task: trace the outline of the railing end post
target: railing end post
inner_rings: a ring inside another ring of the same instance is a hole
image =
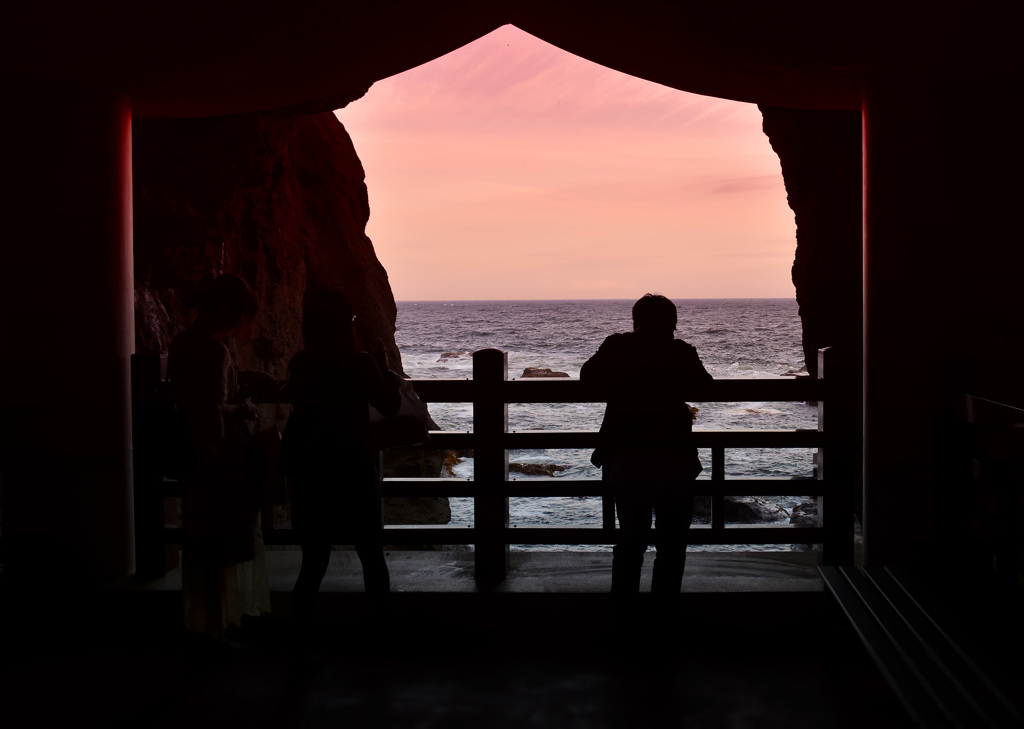
[[[475,575],[479,586],[486,587],[495,585],[506,579],[510,558],[509,545],[501,543],[502,536],[509,523],[509,500],[506,494],[508,475],[508,453],[503,443],[508,423],[508,408],[502,388],[507,378],[507,352],[491,348],[473,352],[474,479],[478,492],[474,499],[474,521],[481,538],[475,546]]]

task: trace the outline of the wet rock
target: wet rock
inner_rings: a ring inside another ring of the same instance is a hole
[[[773,523],[789,517],[790,513],[782,506],[764,497],[756,496],[726,496],[724,505],[725,511],[725,522],[730,523]],[[694,517],[705,521],[711,519],[711,496],[700,496],[695,498],[694,507]]]
[[[543,377],[569,377],[569,375],[564,372],[554,371],[549,368],[544,368],[528,367],[523,370],[522,378]]]
[[[449,502],[446,497],[384,497],[383,502],[383,509],[384,523],[388,525],[447,524],[451,521],[451,511]]]
[[[462,462],[463,460],[456,451],[450,450],[445,452],[442,464],[442,476],[455,477],[454,467]]]
[[[555,473],[565,471],[568,467],[556,464],[548,464],[516,463],[510,462],[508,465],[510,472],[521,473],[525,475],[553,476]]]
[[[816,527],[819,525],[818,520],[818,505],[816,501],[809,501],[798,504],[793,510],[788,523],[801,527]]]

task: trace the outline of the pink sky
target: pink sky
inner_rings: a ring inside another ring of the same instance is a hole
[[[388,273],[396,300],[635,298],[650,290],[675,298],[750,297],[794,297],[790,273],[795,249],[795,223],[788,207],[779,162],[761,128],[757,106],[681,92],[614,71],[567,53],[508,25],[440,59],[376,83],[363,98],[336,112],[350,134],[365,169],[371,212],[367,233]]]

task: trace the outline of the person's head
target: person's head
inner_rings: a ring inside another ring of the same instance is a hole
[[[665,335],[672,337],[677,324],[677,312],[675,304],[668,298],[659,294],[647,293],[634,304],[632,309],[633,331],[661,336]]]
[[[306,292],[303,301],[303,310],[302,333],[306,349],[325,351],[354,351],[354,340],[352,324],[354,317],[351,303],[347,297],[339,291],[328,289],[311,289]]]
[[[254,319],[258,310],[258,301],[247,283],[236,276],[226,274],[218,277],[203,291],[198,296],[196,304],[200,315],[207,324],[216,334],[225,335],[234,334],[247,329]]]

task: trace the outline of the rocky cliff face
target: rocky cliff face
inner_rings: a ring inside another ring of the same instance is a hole
[[[797,227],[797,251],[792,271],[803,328],[803,344],[808,373],[817,374],[817,349],[834,345],[859,352],[861,335],[862,165],[861,116],[857,111],[814,111],[762,106],[763,129],[781,162],[789,204],[794,211]]]
[[[830,380],[830,392],[826,404],[836,445],[826,450],[819,466],[835,483],[847,483],[857,518],[862,519],[861,487],[862,289],[862,151],[861,114],[855,111],[808,111],[761,106],[763,129],[780,158],[789,204],[794,212],[797,228],[797,251],[792,271],[802,323],[803,347],[808,373],[818,375],[818,348],[834,347],[825,376]]]
[[[381,337],[395,362],[401,362],[394,340],[396,310],[386,274],[363,230],[370,214],[363,171],[347,133],[332,113],[284,118],[260,115],[181,121],[136,121],[133,138],[135,210],[135,269],[138,309],[137,350],[167,349],[168,338],[188,323],[189,313],[182,306],[182,297],[218,273],[229,272],[242,276],[253,286],[262,305],[253,346],[238,350],[239,366],[261,369],[283,379],[290,356],[300,348],[301,298],[307,285],[334,286],[346,292],[355,304],[358,333],[369,342]]]
[[[301,348],[301,302],[306,286],[328,286],[344,291],[353,301],[358,335],[366,346],[381,338],[394,368],[401,370],[401,358],[394,340],[396,308],[386,273],[364,231],[370,213],[363,170],[346,130],[332,113],[286,117],[258,114],[208,119],[135,122],[133,135],[136,344],[138,352],[166,351],[171,338],[191,321],[182,299],[219,273],[239,274],[253,286],[261,305],[253,341],[236,349],[239,367],[264,371],[285,380],[289,358]],[[425,510],[420,502],[414,523],[448,521],[447,499],[441,499]],[[404,463],[403,475],[439,475],[439,456],[424,463],[421,473]],[[287,411],[279,407],[273,416],[282,423]],[[393,513],[388,520],[400,522],[404,518]]]

